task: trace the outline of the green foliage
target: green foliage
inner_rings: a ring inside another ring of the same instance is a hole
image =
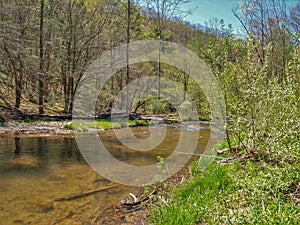
[[[157,99],[157,97],[152,96],[148,96],[148,97],[141,99],[138,101],[134,103],[134,108],[139,108],[138,105],[143,107],[144,108],[139,110],[139,111],[143,110],[144,113],[153,114],[160,114],[174,112],[175,110],[174,106],[173,106],[167,101],[163,99]]]
[[[200,117],[199,115],[199,120],[202,121],[211,121],[211,120],[210,116],[206,115],[201,115]]]
[[[71,122],[70,124],[66,124],[64,127],[64,128],[69,130],[73,130],[73,126]]]
[[[147,126],[149,125],[149,121],[145,120],[128,120],[130,121],[126,122],[126,125],[129,127],[143,126]]]
[[[191,118],[193,117],[193,115],[191,111],[193,108],[193,106],[191,102],[189,101],[184,101],[184,103],[183,101],[179,107],[179,111],[184,117]]]
[[[167,118],[172,119],[182,121],[199,121],[197,120],[204,121],[211,121],[210,117],[207,115],[202,115],[198,117],[188,117],[184,116],[178,117],[180,116],[174,116],[169,117]]]
[[[152,207],[153,216],[150,217],[152,223],[157,224],[261,224],[298,224],[300,216],[299,202],[299,198],[296,190],[300,183],[300,167],[299,161],[290,165],[272,165],[264,164],[260,165],[255,162],[250,161],[244,165],[240,163],[236,163],[232,165],[222,166],[215,164],[208,167],[206,171],[202,172],[198,170],[196,163],[191,166],[192,178],[185,184],[175,188],[172,192],[170,197],[167,201],[169,206],[161,205]]]
[[[152,99],[150,103],[149,104],[149,111],[152,113],[156,114],[160,114],[168,112],[169,106],[169,104],[165,101],[160,100],[156,99]]]
[[[227,169],[217,165],[213,165],[210,169],[202,173],[200,173],[194,178],[190,180],[185,184],[175,189],[171,198],[167,200],[169,206],[161,205],[158,207],[153,207],[152,210],[155,215],[149,218],[153,224],[175,224],[194,224],[200,221],[207,211],[219,197],[221,197],[224,191],[230,188],[230,184],[231,182],[229,177],[227,174]]]
[[[245,135],[241,134],[241,136],[240,137],[234,136],[231,137],[228,144],[228,140],[223,140],[218,143],[215,147],[215,149],[219,149],[220,150],[229,148],[229,144],[230,142],[230,146],[233,147],[235,147],[239,145],[240,144],[242,144],[239,142],[243,142],[245,139]],[[244,146],[239,146],[242,147]]]
[[[150,220],[155,224],[300,224],[299,194],[300,182],[300,146],[299,123],[300,119],[299,102],[299,76],[300,72],[299,61],[299,47],[294,47],[294,52],[287,56],[289,60],[283,74],[276,74],[272,64],[272,43],[263,50],[266,54],[262,64],[258,63],[255,40],[240,41],[239,45],[229,38],[224,38],[219,46],[212,45],[205,54],[207,61],[211,60],[213,72],[217,75],[218,79],[223,86],[227,109],[227,113],[233,120],[227,122],[230,146],[241,146],[238,152],[233,153],[242,162],[236,162],[232,165],[222,166],[214,164],[209,167],[203,173],[199,168],[199,164],[193,164],[190,170],[192,177],[187,183],[175,189],[167,201],[169,206],[162,205],[152,209],[154,214]],[[246,53],[235,62],[231,61],[229,56],[236,45]],[[229,147],[227,141],[219,144],[216,148],[223,149]],[[246,155],[248,158],[248,162],[241,158]],[[228,157],[232,153],[228,152],[224,157]],[[215,171],[224,171],[219,173]]]
[[[241,133],[245,134],[245,144],[249,152],[258,152],[264,158],[280,160],[292,153],[296,153],[300,146],[299,131],[299,126],[296,121],[299,121],[299,109],[297,91],[299,88],[299,82],[296,77],[297,71],[292,74],[286,74],[288,82],[281,83],[278,77],[269,77],[269,63],[268,57],[262,68],[256,67],[251,50],[254,47],[249,43],[248,61],[246,63],[246,69],[241,70],[239,74],[244,76],[244,78],[241,77],[238,84],[240,92],[238,100],[227,104],[232,110],[232,114],[234,118],[234,122],[232,128],[239,137]]]
[[[78,120],[73,120],[71,124],[69,124],[65,125],[65,128],[79,131],[87,131],[90,129],[100,129],[107,130],[114,129],[118,129],[122,127],[120,123],[108,121],[109,120],[98,120],[89,122],[85,122]]]
[[[299,224],[300,213],[299,204],[295,198],[295,184],[299,184],[299,179],[300,171],[299,162],[296,164],[279,166],[266,164],[260,165],[254,162],[249,162],[244,166],[237,164],[236,169],[232,165],[230,175],[232,177],[235,188],[224,195],[214,205],[209,211],[205,217],[204,221],[209,224]]]
[[[158,156],[157,157],[157,165],[160,170],[163,171],[163,167],[165,166],[165,161],[164,157]]]
[[[146,38],[149,39],[157,39],[159,36],[159,30],[157,25],[153,25],[148,33],[145,34]],[[173,36],[171,31],[169,30],[165,30],[161,31],[161,40],[166,41],[171,41]]]

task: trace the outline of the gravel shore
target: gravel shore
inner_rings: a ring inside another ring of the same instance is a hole
[[[46,135],[68,135],[72,134],[72,130],[67,130],[69,129],[64,128],[65,125],[71,123],[71,121],[53,121],[49,122],[39,121],[37,122],[26,123],[10,122],[8,123],[3,126],[0,127],[0,134],[36,134],[45,136]]]

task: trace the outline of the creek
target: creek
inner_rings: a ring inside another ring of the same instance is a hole
[[[74,137],[70,136],[45,136],[31,135],[1,134],[0,140],[0,224],[42,224],[89,224],[99,211],[106,209],[108,205],[117,204],[129,193],[133,193],[137,195],[141,194],[143,190],[139,187],[122,185],[120,184],[115,187],[99,192],[89,196],[68,201],[57,202],[52,200],[62,197],[69,196],[79,193],[116,184],[111,181],[101,176],[90,167],[84,159],[78,148]],[[109,150],[112,155],[119,160],[134,165],[148,165],[157,163],[157,156],[168,157],[177,145],[181,130],[174,126],[168,126],[166,135],[162,143],[153,150],[142,152],[138,154],[120,143],[113,130],[107,131],[101,131],[99,135],[102,142]],[[200,153],[204,151],[210,132],[208,124],[201,124],[200,130],[192,130],[186,129],[186,132],[196,132],[200,135],[195,153]],[[136,127],[131,129],[135,136],[142,139],[149,137],[149,127]]]

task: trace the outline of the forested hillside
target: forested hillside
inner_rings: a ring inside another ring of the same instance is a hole
[[[187,25],[179,21],[171,20],[177,16],[177,11],[171,12],[173,6],[170,2],[168,8],[162,11],[164,16],[158,20],[162,28],[158,30],[158,22],[152,12],[129,1],[77,1],[3,1],[1,3],[1,105],[9,108],[13,107],[30,112],[42,113],[46,112],[63,113],[71,113],[73,96],[78,83],[88,66],[104,52],[129,41],[149,39],[156,39],[160,32],[163,40],[187,44],[195,32]],[[125,82],[124,70],[112,79],[107,91],[100,102],[100,108],[107,108],[114,97],[124,86]],[[130,73],[130,81],[144,73],[152,74],[154,66],[149,65],[148,70],[138,67]]]
[[[236,36],[230,24],[226,25],[222,20],[210,19],[206,26],[194,25],[184,22],[184,17],[193,11],[189,10],[184,11],[180,8],[186,1],[92,1],[88,0],[40,1],[11,1],[1,0],[1,69],[1,106],[8,108],[14,107],[28,112],[41,113],[70,114],[72,110],[73,98],[78,82],[90,64],[106,51],[120,45],[138,40],[154,39],[174,42],[189,48],[196,53],[207,63],[223,85],[228,104],[236,100],[246,86],[252,86],[250,74],[254,71],[260,71],[262,82],[268,82],[277,78],[276,82],[285,85],[294,82],[297,66],[297,46],[299,42],[299,4],[290,9],[283,5],[284,2],[270,1],[266,5],[259,1],[245,2],[232,11],[240,21],[245,31],[244,35]],[[167,65],[161,65],[158,72],[153,62],[142,65],[133,65],[129,73],[124,69],[113,77],[99,98],[99,110],[109,108],[115,96],[125,85],[138,77],[158,74],[175,81],[181,85],[197,104],[200,113],[208,113],[208,107],[204,96],[187,75]],[[227,112],[231,110],[230,104]]]

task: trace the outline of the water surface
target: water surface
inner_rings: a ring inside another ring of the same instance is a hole
[[[71,195],[115,184],[110,181],[100,176],[87,164],[79,151],[74,138],[66,136],[43,137],[23,135],[1,135],[0,140],[0,224],[90,224],[99,211],[105,210],[110,204],[117,204],[130,192],[137,195],[142,193],[142,189],[136,187],[121,185],[98,193],[87,197],[69,201],[59,202],[53,201],[54,199]],[[129,149],[120,143],[112,131],[101,132],[100,135],[101,140],[113,156],[119,160],[132,165],[149,165],[157,163],[157,156],[168,157],[176,146],[180,135],[180,129],[172,127],[167,129],[167,133],[165,139],[158,147],[151,151],[145,152],[139,152]],[[210,132],[207,125],[201,125],[203,129],[199,132],[199,140],[197,147],[197,152],[202,152],[206,145]],[[137,138],[145,138],[149,137],[149,131],[148,127],[139,127],[131,129]],[[185,131],[188,132],[198,132],[198,131]],[[123,175],[126,176],[126,170]]]

